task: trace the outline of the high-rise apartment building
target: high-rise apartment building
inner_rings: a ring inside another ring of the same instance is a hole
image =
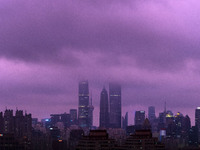
[[[14,133],[14,121],[13,110],[10,110],[6,109],[4,113],[4,132],[7,133]]]
[[[119,84],[115,83],[110,83],[109,86],[109,92],[110,108],[110,117],[109,119],[110,123],[110,127],[115,128],[121,128],[121,116],[122,118],[121,111],[122,111],[121,104],[121,86]]]
[[[31,144],[27,142],[29,142],[31,138],[32,128],[32,118],[31,114],[24,113],[26,114],[24,115],[22,110],[16,110],[16,113],[14,117],[13,112],[13,110],[10,110],[6,109],[4,113],[4,117],[2,111],[0,114],[1,124],[0,129],[1,133],[10,134],[14,134],[15,137],[19,139],[24,139],[26,136],[27,144]]]
[[[108,94],[105,88],[103,88],[103,89],[100,96],[100,121],[99,119],[100,125],[98,126],[105,128],[109,127],[109,119],[108,104]]]
[[[135,125],[143,125],[143,124],[145,120],[145,111],[136,111],[135,114]]]
[[[80,127],[89,127],[89,90],[88,81],[82,81],[80,82],[79,83],[79,91],[78,95],[79,93],[78,114],[78,122]]]

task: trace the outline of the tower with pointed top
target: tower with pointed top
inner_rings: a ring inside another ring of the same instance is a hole
[[[100,97],[100,121],[99,119],[100,125],[98,125],[102,128],[108,128],[109,126],[109,119],[108,104],[108,94],[106,88],[105,90],[105,86],[102,90]]]

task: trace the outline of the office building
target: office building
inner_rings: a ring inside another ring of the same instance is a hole
[[[124,117],[122,117],[122,128],[126,130],[126,128],[128,125],[128,113],[127,111]]]
[[[121,116],[122,118],[121,111],[122,111],[121,104],[121,86],[118,84],[114,83],[110,83],[109,86],[109,92],[110,108],[110,120],[109,118],[110,123],[110,127],[113,128],[121,128]]]
[[[159,131],[164,128],[166,128],[166,113],[165,112],[161,112],[160,114],[159,112],[158,123],[158,131]]]
[[[60,120],[63,124],[65,128],[70,127],[71,123],[71,119],[70,114],[65,113],[60,115]]]
[[[77,123],[77,109],[70,109],[70,117],[71,125],[76,125]]]
[[[154,106],[150,106],[148,109],[148,118],[151,124],[156,118],[155,113],[155,107]]]
[[[145,120],[145,111],[136,111],[135,114],[135,125],[141,125],[142,126]]]
[[[100,121],[99,119],[100,125],[98,126],[105,128],[109,127],[109,119],[108,104],[108,94],[105,88],[103,88],[103,89],[100,96]]]
[[[88,115],[89,127],[91,128],[93,125],[93,116],[94,106],[92,104],[92,96],[91,96],[89,104],[89,110]]]
[[[79,91],[78,95],[79,93],[78,114],[78,122],[80,127],[89,127],[89,116],[88,118],[89,112],[89,90],[88,81],[83,81],[79,82]]]

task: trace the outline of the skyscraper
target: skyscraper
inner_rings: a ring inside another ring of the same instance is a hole
[[[148,118],[151,124],[152,124],[152,122],[156,119],[155,112],[155,107],[154,106],[150,106],[149,108],[148,106]]]
[[[128,125],[128,113],[127,111],[124,117],[122,117],[122,128],[126,130],[126,128]]]
[[[92,127],[93,125],[93,114],[94,106],[92,104],[92,95],[89,103],[89,111],[88,115],[89,123],[89,127]]]
[[[79,101],[78,114],[78,118],[79,126],[82,127],[89,127],[89,116],[88,118],[89,112],[89,90],[88,81],[82,81],[80,82],[79,83]]]
[[[200,107],[197,107],[195,111],[195,126],[197,127],[198,133],[198,142],[200,142]]]
[[[136,111],[135,114],[135,125],[143,125],[143,124],[145,120],[145,111]]]
[[[103,89],[100,96],[100,122],[99,120],[100,124],[99,126],[102,127],[107,128],[109,125],[109,119],[108,104],[108,94],[105,88],[103,88]]]
[[[110,127],[115,128],[121,128],[121,115],[122,117],[121,112],[121,86],[118,84],[114,83],[110,83],[109,86],[109,92],[110,108]]]

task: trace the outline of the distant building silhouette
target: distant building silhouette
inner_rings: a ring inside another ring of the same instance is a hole
[[[154,106],[150,106],[149,108],[148,106],[148,118],[151,124],[152,123],[153,123],[156,118],[155,113],[155,107]]]
[[[61,116],[60,120],[63,124],[65,128],[70,127],[71,123],[70,116],[70,114],[64,113],[65,114],[61,114]]]
[[[109,115],[108,108],[109,110],[108,103],[108,94],[105,88],[106,87],[104,87],[101,93],[100,98],[100,121],[99,119],[100,125],[98,125],[102,128],[108,128],[109,126]]]
[[[151,130],[151,125],[149,121],[150,120],[146,118],[144,121],[143,126],[142,125],[143,130]]]
[[[159,131],[164,128],[166,128],[166,113],[165,112],[161,112],[160,114],[159,112],[158,123],[158,131]]]
[[[126,130],[126,128],[128,125],[128,113],[127,111],[124,117],[122,117],[122,128]]]
[[[143,124],[145,120],[145,111],[136,111],[135,114],[135,123],[136,127],[138,125],[143,125]]]
[[[59,123],[61,119],[61,115],[59,114],[53,114],[49,115],[51,116],[50,122],[51,120],[51,126],[55,126],[55,125],[58,121]]]
[[[70,117],[71,125],[77,125],[77,109],[70,109]]]
[[[79,102],[78,106],[79,104],[78,111],[78,118],[79,126],[82,127],[89,127],[89,90],[88,81],[83,81],[79,82]]]
[[[121,117],[122,117],[121,113],[122,109],[121,104],[121,86],[119,84],[115,83],[110,83],[109,86],[109,92],[110,108],[110,120],[109,118],[110,123],[110,127],[115,128],[121,128]]]
[[[93,125],[93,115],[94,107],[92,103],[92,96],[91,96],[89,104],[89,112],[88,113],[89,125],[90,129]]]

